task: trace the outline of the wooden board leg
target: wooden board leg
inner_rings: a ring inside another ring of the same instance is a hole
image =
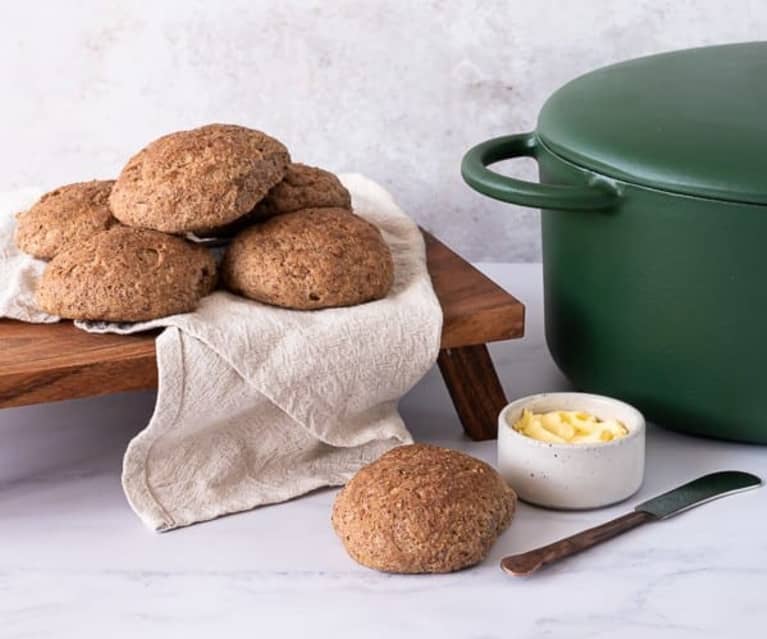
[[[497,438],[497,418],[500,411],[508,403],[486,345],[481,345],[444,349],[439,352],[438,365],[465,431],[469,437],[475,440],[485,440]]]

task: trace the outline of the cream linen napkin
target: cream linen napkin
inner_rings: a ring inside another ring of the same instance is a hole
[[[344,484],[355,471],[391,448],[412,440],[397,411],[397,402],[434,363],[439,348],[442,317],[426,268],[424,244],[417,226],[398,208],[387,191],[361,175],[347,174],[341,179],[351,193],[355,211],[378,226],[392,251],[395,264],[395,286],[386,299],[354,307],[303,312],[274,308],[219,291],[204,299],[196,312],[139,324],[81,324],[81,328],[97,332],[129,333],[156,327],[167,327],[157,339],[159,384],[156,408],[149,424],[130,444],[124,458],[123,487],[132,508],[149,527],[162,531],[288,499],[320,487]],[[41,263],[16,253],[4,219],[0,228],[0,273],[3,277],[0,298],[0,315],[33,321],[51,320],[35,309],[30,294]],[[7,196],[0,203],[2,213],[9,213]],[[30,204],[16,201],[17,209]]]
[[[40,311],[34,301],[34,291],[37,280],[45,269],[45,263],[19,251],[12,242],[16,222],[15,214],[30,207],[43,193],[38,189],[25,189],[16,191],[0,193],[0,316],[29,322],[40,323],[56,322],[59,318]]]

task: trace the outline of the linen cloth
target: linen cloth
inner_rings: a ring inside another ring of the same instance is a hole
[[[385,299],[353,307],[307,312],[276,308],[219,291],[203,299],[197,311],[138,324],[77,323],[88,331],[130,333],[165,326],[157,339],[158,393],[154,413],[147,427],[131,441],[124,457],[122,484],[130,505],[145,524],[159,532],[293,498],[323,486],[342,485],[360,468],[393,447],[413,441],[397,410],[398,401],[432,366],[439,350],[442,316],[426,267],[424,242],[417,227],[382,187],[361,175],[349,174],[340,177],[351,193],[355,212],[378,226],[391,249],[395,266],[395,286]],[[32,322],[56,321],[34,307],[33,289],[45,264],[15,250],[12,242],[13,212],[30,205],[39,193],[2,194],[0,207],[0,315]]]

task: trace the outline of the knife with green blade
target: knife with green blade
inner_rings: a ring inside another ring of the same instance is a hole
[[[523,553],[505,557],[501,562],[502,569],[509,574],[516,576],[525,576],[533,573],[543,566],[586,549],[647,522],[662,520],[718,498],[761,486],[761,479],[753,474],[739,471],[723,471],[706,475],[642,503],[636,506],[634,511],[618,518],[539,548]]]

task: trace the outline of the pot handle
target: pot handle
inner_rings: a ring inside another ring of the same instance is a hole
[[[499,161],[519,157],[537,158],[538,142],[534,132],[495,138],[484,142],[470,149],[463,158],[461,170],[463,178],[470,187],[483,194],[499,200],[533,208],[568,210],[600,210],[610,208],[618,202],[619,195],[615,188],[606,183],[599,183],[595,180],[584,186],[554,185],[529,182],[505,176],[489,170],[487,166]]]

